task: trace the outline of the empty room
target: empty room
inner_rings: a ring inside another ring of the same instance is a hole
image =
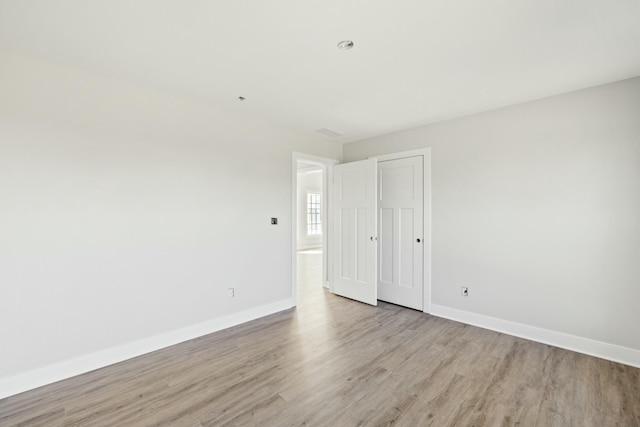
[[[143,426],[209,427],[214,426],[640,426],[640,2],[636,0],[494,0],[302,1],[0,0],[0,427]]]

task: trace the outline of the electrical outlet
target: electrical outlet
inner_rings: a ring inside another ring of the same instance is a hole
[[[235,288],[228,288],[228,293],[230,297],[235,297]]]
[[[468,297],[469,295],[468,291],[468,287],[462,287],[461,290],[461,295],[465,297]]]

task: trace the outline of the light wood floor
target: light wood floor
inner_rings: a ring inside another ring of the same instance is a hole
[[[223,426],[370,426],[387,425],[410,426],[640,426],[640,369],[637,369],[446,320],[383,303],[376,308],[330,295],[319,286],[320,254],[299,254],[300,265],[309,267],[303,275],[299,308],[287,311],[0,401],[0,426]]]

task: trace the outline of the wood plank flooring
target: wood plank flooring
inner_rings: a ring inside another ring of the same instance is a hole
[[[640,426],[640,369],[634,368],[427,315],[385,303],[372,307],[332,295],[321,288],[319,278],[321,255],[307,252],[298,255],[302,273],[299,307],[25,393],[0,400],[0,426],[128,426],[175,426],[179,427],[242,426]]]

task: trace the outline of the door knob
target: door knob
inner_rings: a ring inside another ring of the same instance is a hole
[[[377,237],[375,237],[371,236],[370,239],[372,241],[377,240]]]
[[[415,240],[419,243],[422,241],[420,240],[422,239],[418,238]]]

